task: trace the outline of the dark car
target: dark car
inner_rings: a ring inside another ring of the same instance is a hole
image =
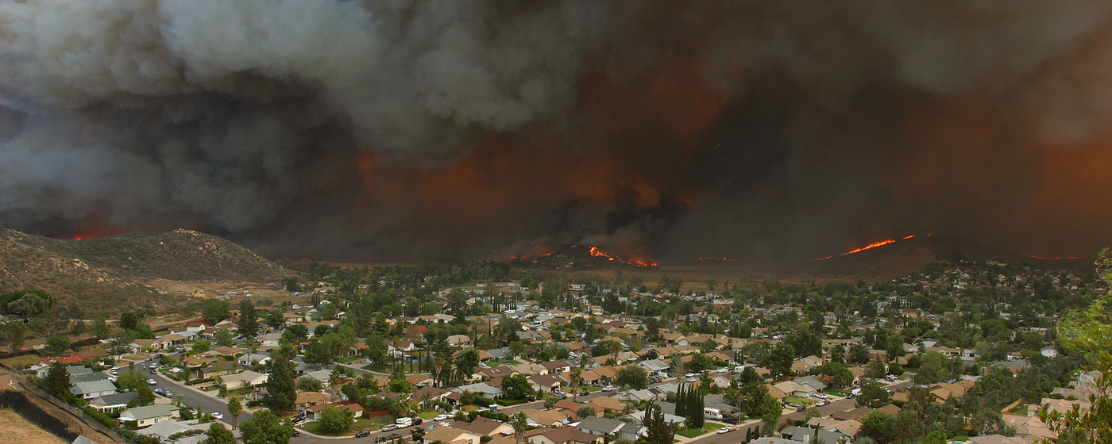
[[[587,396],[591,393],[587,390],[583,390],[580,394],[580,396]]]
[[[424,422],[423,418],[417,417],[418,418],[414,418],[413,423],[415,425],[420,425]]]
[[[396,433],[394,433],[388,436],[387,435],[387,439],[391,440],[400,438],[402,436]]]
[[[296,436],[295,437],[300,435],[300,431],[295,429],[293,432],[292,436]]]
[[[366,437],[370,435],[370,432],[367,430],[361,430],[355,434],[355,438],[359,438]]]
[[[411,434],[413,433],[417,433],[421,431],[421,428],[417,427],[415,427],[409,430]]]

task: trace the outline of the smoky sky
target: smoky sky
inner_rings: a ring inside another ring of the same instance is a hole
[[[621,254],[681,260],[703,255],[809,259],[889,237],[941,233],[1011,251],[1045,255],[1083,255],[1111,243],[1112,164],[1112,3],[1104,1],[798,1],[621,1],[61,0],[0,3],[0,225],[40,234],[70,236],[185,227],[227,236],[272,256],[338,259],[499,258],[576,244],[598,245]]]

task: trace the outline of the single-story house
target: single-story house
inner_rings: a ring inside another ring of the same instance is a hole
[[[541,429],[525,433],[525,441],[529,444],[595,444],[603,442],[602,436],[592,435],[571,427],[555,428],[550,428],[546,427]]]
[[[89,406],[98,411],[106,413],[126,409],[128,404],[132,401],[138,399],[139,395],[135,392],[124,392],[100,396],[89,402]]]
[[[135,421],[138,427],[146,427],[162,421],[169,420],[178,414],[178,408],[170,405],[162,404],[156,404],[150,406],[136,407],[121,411],[119,419],[122,421]]]
[[[244,387],[257,387],[266,383],[268,379],[268,375],[248,370],[237,374],[226,375],[219,378],[223,382],[226,389],[231,390],[238,389]]]
[[[70,391],[76,396],[83,399],[93,399],[104,396],[117,393],[117,387],[109,379],[78,383],[70,387]]]

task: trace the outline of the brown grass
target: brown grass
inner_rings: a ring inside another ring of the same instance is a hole
[[[25,419],[13,410],[9,409],[0,409],[0,442],[11,443],[61,444],[66,444],[70,442],[45,431]]]

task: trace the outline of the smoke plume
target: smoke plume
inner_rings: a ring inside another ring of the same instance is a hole
[[[910,234],[945,233],[1010,250],[1049,255],[1087,254],[1112,242],[1112,189],[1104,184],[1112,171],[1112,9],[1109,1],[951,1],[919,2],[580,1],[128,0],[27,1],[0,3],[0,226],[62,236],[185,227],[226,235],[270,255],[365,259],[508,257],[571,244],[599,245],[621,254],[683,259],[705,255],[809,259],[875,240]]]

